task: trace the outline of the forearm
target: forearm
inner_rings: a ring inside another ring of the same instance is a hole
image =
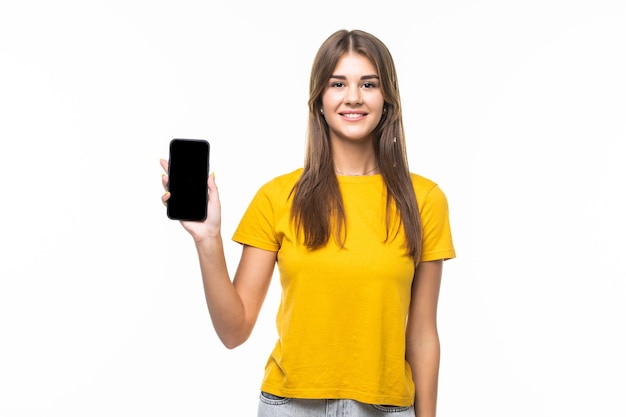
[[[417,343],[409,347],[407,351],[407,358],[412,370],[415,387],[415,409],[417,417],[435,417],[436,411],[438,388],[438,381],[440,358],[440,343],[436,334],[430,338]]]
[[[199,259],[206,302],[213,325],[218,336],[227,348],[234,348],[247,339],[249,332],[246,328],[244,309],[241,299],[234,286],[228,273],[224,252],[222,239],[219,235],[195,243]]]

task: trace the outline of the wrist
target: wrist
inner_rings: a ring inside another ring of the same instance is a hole
[[[196,234],[192,234],[192,237],[196,246],[200,248],[201,247],[213,247],[216,245],[222,245],[222,240],[221,233],[218,231],[213,233],[207,234],[198,235]]]

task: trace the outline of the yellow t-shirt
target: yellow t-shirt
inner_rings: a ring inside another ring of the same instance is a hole
[[[276,178],[261,187],[253,199],[233,236],[233,241],[276,252],[282,290],[282,296],[276,319],[278,340],[267,362],[261,389],[275,395],[294,398],[349,399],[372,404],[412,405],[414,398],[414,387],[410,368],[405,358],[405,327],[409,306],[414,267],[413,260],[405,253],[403,228],[386,241],[386,196],[382,176],[338,176],[347,220],[347,233],[344,248],[340,249],[332,237],[326,247],[311,251],[297,239],[293,224],[290,220],[291,190],[303,171],[300,169]],[[413,174],[412,178],[423,225],[422,261],[454,258],[455,254],[450,230],[446,197],[437,185],[426,178]],[[396,230],[399,221],[396,216],[390,230]]]

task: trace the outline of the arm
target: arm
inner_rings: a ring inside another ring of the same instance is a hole
[[[247,340],[253,328],[268,290],[276,261],[276,253],[244,245],[241,257],[234,279],[231,281],[227,268],[221,234],[221,207],[214,175],[210,175],[208,182],[209,196],[207,219],[203,222],[195,222],[181,221],[182,226],[189,232],[194,241],[198,255],[207,305],[213,325],[220,340],[229,348],[237,347]],[[170,193],[166,192],[161,199],[166,205]],[[163,186],[167,189],[168,177],[163,174]],[[167,172],[167,161],[161,160],[162,167]]]
[[[250,335],[255,324],[269,287],[276,259],[276,253],[248,246],[243,247],[241,258],[233,281],[231,282],[226,267],[221,238],[215,238],[196,243],[201,269],[206,302],[216,333],[227,348],[232,349],[244,343]]]
[[[416,269],[412,290],[412,295],[406,333],[406,356],[412,370],[415,387],[415,409],[417,417],[435,417],[436,409],[440,355],[440,346],[437,327],[437,308],[442,274],[443,260],[421,262]]]

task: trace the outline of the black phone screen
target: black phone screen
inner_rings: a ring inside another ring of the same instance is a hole
[[[170,219],[177,220],[203,221],[207,214],[208,188],[207,183],[209,172],[209,153],[210,145],[205,139],[171,139],[169,152],[169,178],[168,189],[170,196],[167,205],[167,215]]]

